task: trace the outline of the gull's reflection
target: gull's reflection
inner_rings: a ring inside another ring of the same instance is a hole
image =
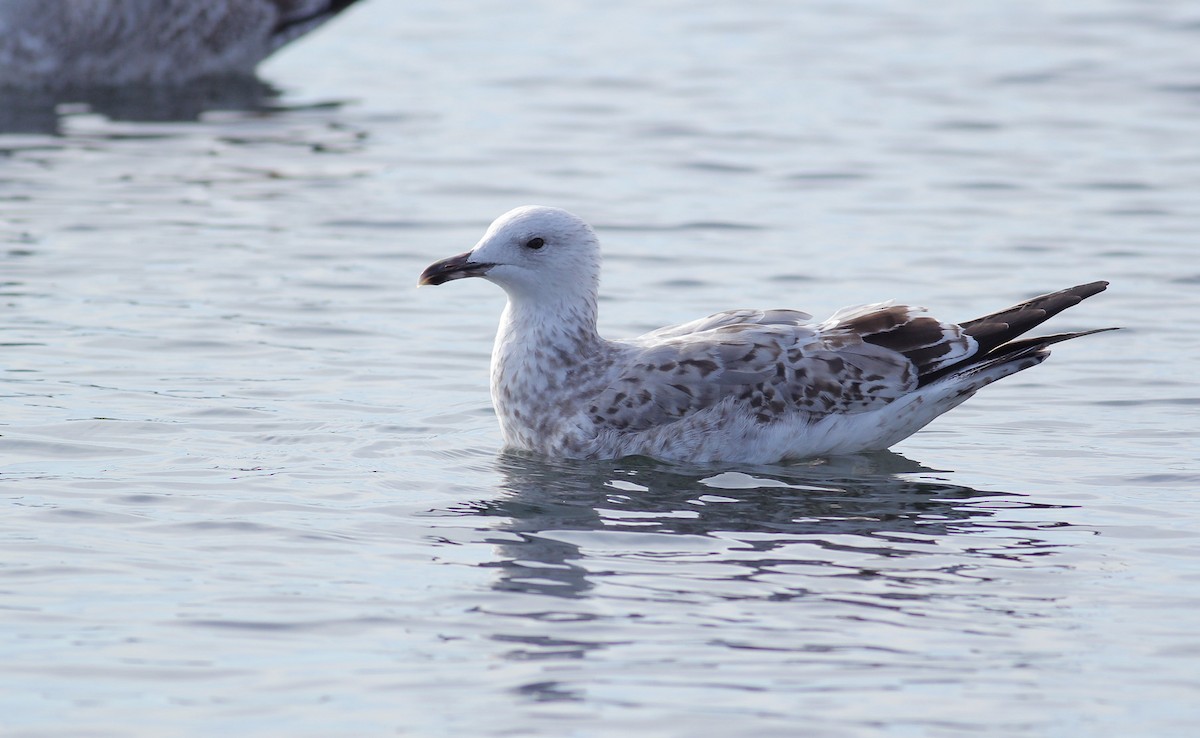
[[[268,112],[281,109],[277,102],[280,92],[254,75],[230,75],[200,80],[178,86],[137,85],[44,90],[21,90],[0,88],[0,133],[59,133],[62,115],[83,111],[101,115],[113,121],[146,122],[184,122],[197,120],[208,111]]]
[[[670,555],[666,536],[704,537],[719,542],[706,560],[735,564],[747,578],[797,560],[797,544],[802,544],[804,564],[821,566],[823,560],[874,557],[881,561],[923,554],[939,539],[957,534],[990,533],[995,526],[1003,528],[1004,536],[986,535],[961,555],[994,559],[1017,559],[1044,554],[1053,547],[1038,531],[1062,525],[1056,522],[996,521],[996,516],[1015,509],[1052,508],[1011,493],[978,490],[941,480],[939,473],[889,451],[798,465],[730,469],[676,466],[639,458],[597,463],[548,461],[508,453],[497,460],[505,496],[460,507],[457,512],[499,518],[497,546],[498,590],[565,597],[584,596],[597,582],[594,562],[584,561],[593,543],[615,557]],[[613,531],[633,534],[624,539],[627,551],[611,551]]]

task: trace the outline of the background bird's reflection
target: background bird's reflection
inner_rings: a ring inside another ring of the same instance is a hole
[[[140,122],[185,122],[198,120],[206,113],[212,111],[253,112],[272,112],[287,109],[279,103],[280,91],[253,75],[229,75],[193,81],[185,85],[141,85],[84,87],[63,89],[25,90],[0,88],[0,133],[33,133],[56,134],[60,132],[63,116],[84,112],[99,115],[113,121]]]
[[[583,597],[599,583],[634,571],[613,563],[677,561],[724,565],[695,580],[711,593],[714,579],[729,578],[744,582],[771,581],[755,595],[786,600],[813,592],[805,577],[775,577],[786,572],[880,580],[901,589],[918,577],[973,576],[961,557],[1019,560],[1047,554],[1056,548],[1038,532],[1065,525],[1053,519],[1053,505],[1037,504],[1015,493],[978,490],[940,480],[937,472],[894,453],[885,452],[796,465],[731,469],[675,466],[640,458],[597,463],[559,462],[508,454],[497,460],[505,496],[466,504],[458,512],[503,519],[496,527],[507,534],[496,542],[497,589],[560,597]],[[1034,519],[1013,520],[1008,513],[1022,509],[1047,511]],[[687,569],[681,564],[679,587],[687,588]],[[745,596],[748,590],[731,589],[729,597]],[[951,564],[944,559],[950,549],[956,554]]]

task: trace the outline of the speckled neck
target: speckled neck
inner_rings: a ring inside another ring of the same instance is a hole
[[[608,343],[598,335],[596,328],[596,302],[594,297],[573,300],[568,304],[542,300],[529,301],[511,297],[502,316],[492,355],[491,378],[492,397],[505,441],[509,446],[530,450],[542,450],[539,445],[545,439],[562,437],[564,429],[557,427],[568,415],[564,410],[578,405],[581,397],[596,392],[610,365]]]

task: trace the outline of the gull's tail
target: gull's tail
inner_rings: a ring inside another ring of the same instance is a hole
[[[1105,289],[1107,282],[1096,282],[1034,298],[1007,309],[961,324],[964,333],[972,337],[978,345],[971,355],[921,376],[917,390],[881,411],[885,417],[874,421],[882,430],[871,448],[880,449],[887,448],[914,433],[936,418],[964,402],[982,388],[997,380],[1040,364],[1050,355],[1049,346],[1069,339],[1115,329],[1107,328],[1023,338],[1018,337],[1058,313]]]
[[[1025,338],[1017,338],[1057,314],[1106,289],[1108,282],[1098,281],[1039,296],[1000,311],[960,324],[966,334],[972,337],[978,345],[977,350],[962,360],[920,377],[920,385],[925,386],[948,377],[959,379],[969,376],[987,378],[984,383],[970,382],[972,392],[987,383],[1038,364],[1050,355],[1047,346],[1077,337],[1117,329],[1106,328]]]

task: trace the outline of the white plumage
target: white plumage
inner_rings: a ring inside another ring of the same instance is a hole
[[[1016,337],[1062,310],[1104,289],[1107,283],[1097,282],[1038,297],[1003,311],[958,325],[931,318],[923,309],[888,303],[842,309],[822,323],[812,323],[806,313],[788,310],[733,310],[622,341],[605,340],[596,333],[596,300],[600,268],[599,243],[592,229],[576,216],[555,208],[528,206],[512,210],[495,221],[472,251],[435,263],[422,273],[419,284],[436,284],[476,275],[502,286],[508,295],[492,356],[492,397],[506,445],[548,455],[578,458],[614,458],[633,454],[694,462],[737,461],[758,463],[884,449],[907,437],[993,381],[1042,362],[1049,354],[1047,345],[1095,331],[1020,339]]]

